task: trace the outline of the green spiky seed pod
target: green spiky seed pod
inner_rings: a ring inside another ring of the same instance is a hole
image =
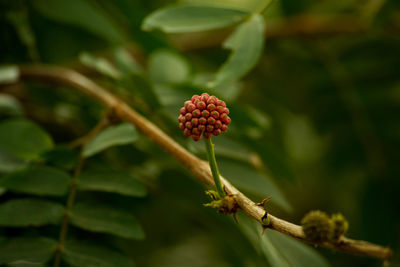
[[[333,224],[331,220],[326,213],[316,210],[318,211],[312,211],[306,214],[303,218],[301,222],[302,227],[307,239],[308,240],[315,243],[322,243],[328,241],[332,234],[333,228]]]
[[[336,213],[338,214],[334,214],[331,216],[331,220],[333,225],[333,230],[331,234],[330,240],[335,243],[339,241],[340,237],[344,235],[347,232],[348,228],[348,222],[341,213]]]

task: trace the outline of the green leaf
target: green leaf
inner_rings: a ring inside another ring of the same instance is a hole
[[[143,71],[142,67],[135,59],[128,50],[127,48],[121,47],[117,47],[113,52],[114,59],[116,64],[118,67],[118,69],[125,73],[132,74],[141,74]]]
[[[8,264],[7,263],[7,267],[46,267],[46,265],[42,263],[38,263],[22,260],[19,260],[12,262]]]
[[[20,116],[24,114],[23,109],[22,107],[16,98],[10,95],[0,93],[0,115],[15,116]]]
[[[136,130],[132,124],[124,123],[117,126],[112,126],[107,128],[101,132],[90,142],[84,146],[83,151],[83,156],[88,157],[92,156],[112,146],[128,144],[134,142],[137,138],[137,134]]]
[[[245,214],[239,212],[238,217],[240,221],[239,226],[243,232],[247,237],[254,247],[259,253],[264,255],[269,263],[273,267],[291,267],[287,261],[280,253],[271,243],[268,238],[264,238],[264,235],[261,235],[260,227],[257,222],[256,222]]]
[[[42,154],[41,157],[43,158],[47,165],[55,166],[55,167],[66,170],[72,170],[76,167],[78,160],[78,153],[74,150],[62,146],[58,146],[53,149]]]
[[[194,3],[210,5],[215,5],[233,8],[247,10],[254,12],[256,12],[260,11],[260,7],[265,6],[267,1],[271,1],[269,0],[250,0],[242,1],[222,0],[184,0],[184,2],[189,3]]]
[[[107,17],[102,9],[92,1],[84,0],[72,0],[68,1],[58,0],[37,0],[32,3],[37,10],[43,15],[50,19],[63,23],[74,25],[82,28],[113,43],[121,43],[124,39],[124,37],[117,26]]]
[[[131,267],[135,266],[131,259],[130,259],[121,253],[120,252],[103,247],[97,244],[91,244],[74,241],[67,242],[63,251],[63,260],[72,266],[81,267]]]
[[[330,265],[325,258],[320,255],[317,251],[310,246],[276,231],[267,231],[266,234],[270,241],[276,248],[287,259],[291,266],[302,267],[314,266],[319,267],[329,267]]]
[[[35,124],[29,121],[22,119],[11,119],[0,123],[0,151],[8,153],[22,160],[31,160],[35,159],[43,152],[53,147],[53,142],[50,136],[43,130]]]
[[[116,69],[114,65],[113,65],[107,60],[105,58],[97,57],[87,52],[83,52],[79,54],[79,58],[80,62],[104,75],[114,79],[118,79],[121,78],[121,73]]]
[[[185,81],[189,77],[190,71],[189,63],[180,55],[176,53],[166,50],[158,50],[150,55],[149,62],[149,75],[151,80],[155,83],[181,83]]]
[[[146,189],[143,184],[133,177],[128,173],[109,170],[110,171],[88,171],[83,173],[79,176],[78,187],[79,190],[94,191],[98,191],[111,192],[120,194],[130,196],[142,197],[146,195]]]
[[[242,84],[237,81],[231,81],[233,82],[224,83],[216,87],[210,88],[209,87],[209,92],[221,98],[225,101],[232,102],[238,97],[242,88]],[[207,88],[211,79],[215,78],[215,74],[213,73],[209,73],[205,72],[207,73],[199,73],[195,74],[195,76],[192,81],[195,86],[201,88]]]
[[[168,33],[178,33],[189,32],[204,31],[229,26],[237,23],[244,19],[249,14],[243,10],[212,6],[193,4],[181,4],[179,5],[173,6],[157,10],[146,17],[142,25],[142,29],[147,31],[155,29],[159,29]]]
[[[64,207],[60,204],[48,201],[36,199],[13,199],[15,200],[10,200],[0,205],[0,226],[11,226],[15,227],[26,226],[39,226],[47,224],[57,224],[60,220],[64,211]]]
[[[19,238],[15,238],[5,242],[0,245],[0,264],[9,264],[12,266],[31,266],[27,264],[30,264],[33,266],[47,262],[55,251],[57,246],[57,242],[55,240],[47,238],[27,238],[21,237]]]
[[[251,17],[248,21],[244,22],[239,26],[236,29],[227,40],[223,44],[224,48],[232,50],[232,52],[228,60],[220,69],[216,75],[215,80],[209,84],[212,87],[216,87],[224,83],[233,81],[240,78],[249,72],[257,63],[262,53],[264,44],[264,20],[262,16],[258,14]]]
[[[27,165],[27,162],[20,159],[4,151],[0,150],[0,173],[8,173],[19,169]]]
[[[95,206],[84,204],[78,204],[71,210],[71,223],[74,225],[87,230],[95,232],[99,232],[113,234],[121,237],[133,239],[144,239],[145,235],[143,230],[135,218],[131,214],[116,210],[113,208],[101,207],[97,205]]]
[[[227,159],[218,159],[218,164],[222,175],[228,179],[232,184],[236,186],[240,189],[257,195],[262,198],[264,198],[268,196],[272,196],[272,201],[287,211],[291,211],[291,206],[284,196],[275,184],[269,179],[265,176],[255,170],[249,165],[242,162],[235,161]]]
[[[305,267],[309,266],[324,267],[329,267],[328,263],[319,253],[309,246],[293,238],[284,235],[276,231],[270,230],[267,229],[263,235],[261,233],[259,223],[255,221],[244,213],[239,213],[239,219],[240,223],[239,226],[251,242],[255,248],[257,250],[266,257],[267,260],[272,267],[289,267],[294,266]]]
[[[19,78],[19,70],[18,66],[14,65],[1,65],[0,68],[0,84],[5,84],[12,83],[16,82]]]
[[[68,174],[60,170],[51,167],[43,166],[32,166],[32,167],[12,173],[1,179],[0,180],[0,186],[6,188],[11,191],[40,195],[62,196],[66,194],[68,190],[68,186],[70,181],[70,178]]]

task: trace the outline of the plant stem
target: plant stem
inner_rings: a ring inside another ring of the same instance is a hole
[[[225,196],[225,193],[223,189],[220,177],[218,168],[214,151],[214,145],[212,142],[211,138],[204,138],[207,154],[208,159],[212,174],[217,190],[218,193],[221,198]]]
[[[84,160],[80,152],[78,163],[71,181],[69,193],[67,201],[65,213],[64,214],[60,232],[58,245],[57,249],[53,266],[56,267],[60,267],[61,255],[65,240],[67,235],[68,227],[69,216],[74,203],[77,189],[77,181],[83,167],[83,162]]]

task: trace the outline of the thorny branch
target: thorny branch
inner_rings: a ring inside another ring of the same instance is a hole
[[[74,88],[84,93],[98,101],[108,108],[114,111],[116,116],[135,125],[139,130],[177,160],[188,169],[203,183],[214,186],[214,182],[212,176],[209,164],[189,152],[177,143],[154,124],[142,116],[120,99],[110,93],[86,77],[73,70],[64,68],[46,65],[28,65],[20,67],[19,81],[32,80],[40,80],[47,83],[63,84]],[[323,247],[344,252],[382,259],[386,260],[391,258],[392,252],[390,248],[381,246],[363,241],[354,240],[343,236],[337,244],[328,243],[318,244]],[[239,206],[244,212],[262,224],[262,221],[266,214],[265,210],[248,198],[221,176],[224,188],[227,193],[236,195]],[[307,242],[302,227],[269,214],[267,215],[270,220],[269,229],[275,230],[304,242]]]

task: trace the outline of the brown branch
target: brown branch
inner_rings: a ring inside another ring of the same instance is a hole
[[[31,65],[20,67],[20,80],[42,80],[48,83],[50,82],[69,86],[75,88],[84,93],[97,100],[110,109],[114,110],[116,116],[133,124],[143,133],[187,168],[202,182],[209,185],[214,185],[212,175],[208,163],[200,159],[186,150],[156,126],[127,105],[127,104],[110,93],[86,77],[72,70],[58,67],[42,65]],[[338,244],[327,243],[319,244],[323,247],[345,252],[382,259],[390,259],[392,255],[391,249],[362,241],[353,240],[343,237]],[[244,212],[256,220],[261,223],[266,211],[248,198],[226,180],[222,177],[222,182],[227,193],[236,195],[239,206]],[[270,222],[269,228],[275,230],[295,238],[304,242],[308,242],[301,227],[269,214]]]

